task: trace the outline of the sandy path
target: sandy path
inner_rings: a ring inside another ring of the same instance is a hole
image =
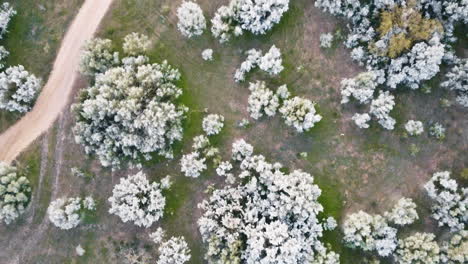
[[[40,95],[33,109],[0,136],[0,160],[10,163],[37,138],[49,129],[63,110],[68,104],[74,83],[78,76],[79,59],[82,45],[93,36],[113,0],[86,0],[68,30],[62,43],[49,78]]]

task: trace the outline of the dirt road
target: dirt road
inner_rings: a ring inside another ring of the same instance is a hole
[[[92,38],[105,14],[109,8],[113,0],[86,0],[68,30],[62,43],[49,78],[42,91],[32,111],[28,113],[14,125],[0,135],[0,160],[10,163],[36,139],[50,128],[62,111],[68,104],[74,83],[78,76],[79,59],[81,51],[81,48],[86,41]]]

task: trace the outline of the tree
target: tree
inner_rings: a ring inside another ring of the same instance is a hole
[[[112,52],[112,41],[108,39],[95,38],[87,42],[84,47],[81,55],[80,66],[80,71],[84,74],[92,77],[97,74],[106,72],[109,69],[119,64],[119,56],[118,52]]]
[[[133,56],[139,55],[145,53],[149,48],[151,44],[151,42],[147,36],[139,33],[134,32],[130,34],[129,34],[124,38],[123,49],[124,53],[128,55]]]
[[[364,129],[369,128],[369,124],[368,123],[371,119],[370,115],[366,113],[362,114],[357,113],[353,115],[352,119],[359,128],[363,128]]]
[[[10,21],[13,16],[16,15],[16,12],[11,6],[8,2],[4,2],[0,7],[0,39],[2,39],[4,34],[7,32],[7,28]]]
[[[248,55],[245,61],[241,63],[241,64],[240,68],[236,70],[234,77],[235,82],[240,82],[245,80],[245,77],[247,73],[248,73],[255,68],[256,68],[259,62],[262,57],[262,52],[258,50],[254,49],[250,49],[252,50],[247,51],[247,55]]]
[[[51,202],[47,210],[50,221],[57,227],[63,230],[68,230],[74,228],[80,224],[83,220],[86,214],[88,214],[96,210],[96,205],[94,199],[89,196],[84,199],[80,198],[81,197],[62,198],[57,199]]]
[[[0,73],[0,109],[6,110],[12,112],[17,112],[24,113],[30,111],[36,98],[36,95],[40,89],[41,85],[41,80],[34,75],[25,70],[23,65],[8,67],[5,71]]]
[[[442,140],[445,138],[446,134],[446,129],[443,125],[438,122],[435,122],[429,129],[429,135],[434,137],[437,139]]]
[[[228,6],[221,6],[217,11],[214,17],[211,21],[212,25],[211,31],[214,36],[219,39],[221,43],[229,41],[233,35],[238,36],[243,34],[243,30],[247,30],[254,34],[264,34],[280,21],[283,15],[289,8],[289,0],[231,0]]]
[[[279,99],[277,95],[271,90],[267,88],[264,81],[257,81],[257,82],[249,84],[249,89],[251,92],[248,99],[248,111],[251,117],[256,120],[266,115],[270,117],[275,115],[277,110],[279,106]]]
[[[212,61],[213,59],[213,50],[211,49],[205,49],[204,51],[203,49],[202,55],[201,53],[203,60],[208,61]]]
[[[426,183],[424,187],[429,197],[434,201],[434,205],[432,207],[432,217],[438,221],[439,226],[448,226],[452,232],[453,231],[463,230],[468,222],[468,188],[459,188],[457,182],[450,178],[450,172],[446,171],[434,173],[431,179]]]
[[[222,115],[214,114],[210,114],[204,118],[202,124],[203,130],[208,136],[213,135],[215,135],[219,134],[224,126],[224,118]]]
[[[468,59],[464,58],[466,59],[461,59],[457,60],[455,64],[445,76],[446,80],[441,84],[441,86],[457,92],[458,96],[456,100],[460,104],[465,107],[468,107]]]
[[[369,71],[358,74],[355,78],[342,80],[341,85],[341,90],[342,98],[341,103],[343,104],[348,103],[351,96],[355,98],[360,104],[364,104],[369,102],[373,97],[374,92],[378,85],[377,81],[377,77],[376,73],[372,71]]]
[[[237,36],[242,35],[242,28],[236,25],[234,14],[234,10],[227,6],[222,6],[216,11],[215,16],[211,19],[212,26],[211,31],[214,37],[219,39],[220,43],[224,43],[229,41],[233,35]]]
[[[184,238],[185,237],[173,237],[166,241],[162,242],[158,249],[159,253],[159,258],[156,264],[181,264],[186,263],[190,260],[191,256],[189,247]]]
[[[182,139],[182,121],[188,109],[182,105],[177,105],[176,100],[183,92],[173,83],[180,79],[180,72],[172,67],[167,62],[148,64],[149,59],[144,56],[123,58],[119,65],[109,69],[102,74],[97,74],[92,86],[83,91],[78,102],[73,107],[77,121],[73,129],[76,142],[83,145],[87,154],[96,154],[103,166],[119,167],[124,159],[133,162],[143,159],[151,159],[153,153],[172,159],[172,144]],[[136,34],[127,35],[124,45],[126,54],[144,50],[146,39]]]
[[[322,116],[316,113],[315,104],[309,100],[304,98],[298,97],[293,97],[293,98],[286,100],[283,105],[279,110],[285,120],[286,124],[295,128],[299,133],[305,132],[314,127],[316,123],[322,119]]]
[[[397,245],[396,235],[397,231],[395,228],[389,226],[383,217],[379,215],[370,215],[362,211],[359,211],[348,216],[345,221],[343,226],[344,236],[344,240],[347,246],[353,248],[360,248],[365,251],[376,251],[381,256],[385,257],[391,255],[394,250],[396,249]]]
[[[386,129],[393,130],[396,122],[393,118],[388,115],[393,109],[395,105],[394,96],[387,91],[384,92],[381,92],[377,98],[372,100],[369,113],[373,115],[374,117],[378,119],[379,124]]]
[[[181,6],[177,10],[178,22],[177,26],[182,35],[188,38],[201,35],[206,28],[206,21],[202,10],[199,5],[195,3],[190,1],[186,2],[184,1]]]
[[[400,226],[408,225],[413,223],[419,218],[418,214],[416,210],[416,204],[409,198],[401,198],[394,207],[391,212],[385,214],[385,216],[388,220],[390,222]]]
[[[241,64],[240,68],[235,71],[234,79],[237,83],[245,80],[246,74],[257,67],[266,72],[270,75],[276,75],[280,73],[284,68],[282,65],[282,61],[281,54],[280,50],[273,45],[268,52],[264,55],[262,55],[262,51],[254,49],[247,51],[247,57],[245,61]]]
[[[320,36],[320,47],[325,48],[330,48],[332,46],[333,40],[333,35],[330,33],[322,33]]]
[[[181,168],[181,172],[183,172],[185,176],[194,178],[198,178],[200,176],[201,172],[207,169],[206,163],[206,159],[202,157],[200,157],[200,153],[196,151],[189,154],[183,155],[180,162]]]
[[[121,178],[120,183],[114,186],[112,196],[107,200],[110,202],[111,206],[109,213],[119,216],[123,222],[132,222],[136,225],[148,228],[155,222],[162,218],[166,201],[166,200],[162,193],[163,187],[168,187],[155,182],[150,183],[147,179],[145,174],[141,171],[134,175],[131,175],[126,178]]]
[[[455,264],[460,264],[467,263],[468,259],[468,251],[466,250],[468,246],[468,230],[463,230],[454,234],[448,242],[445,242],[441,248],[442,253],[441,258],[442,263]]]
[[[282,16],[289,8],[289,0],[233,0],[231,4],[234,11],[235,20],[239,23],[242,29],[247,30],[255,34],[264,34],[272,28],[276,24],[280,22]]]
[[[405,125],[405,129],[408,133],[408,134],[412,136],[416,136],[422,134],[424,131],[424,127],[422,122],[421,121],[409,120]]]
[[[0,162],[0,221],[4,222],[8,225],[24,213],[26,208],[29,203],[31,194],[31,189],[29,180],[14,166],[10,166],[4,162]]]
[[[399,241],[395,256],[397,263],[402,264],[436,264],[440,262],[440,249],[437,243],[434,241],[435,237],[433,234],[427,233],[417,233]]]
[[[242,161],[247,158],[251,156],[253,153],[253,146],[245,141],[244,139],[239,139],[235,141],[234,141],[232,145],[232,154],[231,156],[234,161]]]
[[[260,69],[266,72],[270,75],[278,75],[284,68],[282,65],[281,51],[274,44],[270,49],[264,56],[259,59],[258,65]]]
[[[208,251],[205,256],[209,263],[277,263],[281,264],[298,263],[323,263],[324,259],[337,259],[336,253],[327,252],[320,240],[322,236],[322,224],[318,219],[318,214],[324,210],[317,200],[320,195],[321,191],[310,174],[296,169],[290,173],[282,173],[282,167],[280,163],[271,164],[261,155],[252,156],[252,147],[242,140],[238,140],[233,145],[233,159],[240,162],[240,171],[239,177],[243,180],[239,186],[229,186],[214,191],[210,197],[198,206],[203,210],[203,215],[198,221],[199,228],[203,241],[208,244]]]

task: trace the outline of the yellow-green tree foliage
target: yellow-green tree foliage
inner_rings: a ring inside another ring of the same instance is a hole
[[[406,7],[396,7],[391,10],[382,11],[380,15],[380,24],[377,30],[379,33],[381,38],[391,32],[392,29],[400,29],[396,34],[391,33],[388,49],[385,55],[391,58],[397,58],[403,51],[410,49],[415,42],[426,40],[430,39],[435,32],[443,32],[442,24],[436,19],[431,19],[423,17],[422,14],[415,9],[410,4]]]

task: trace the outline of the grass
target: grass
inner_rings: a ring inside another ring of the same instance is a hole
[[[58,0],[8,0],[17,12],[10,22],[8,29],[8,33],[0,40],[0,45],[5,47],[11,53],[6,60],[6,66],[24,65],[25,69],[43,79],[43,84],[51,70],[54,59],[59,47],[62,38],[69,24],[77,11],[83,0],[70,0],[66,1]],[[0,132],[4,131],[23,115],[4,111],[0,111]]]

